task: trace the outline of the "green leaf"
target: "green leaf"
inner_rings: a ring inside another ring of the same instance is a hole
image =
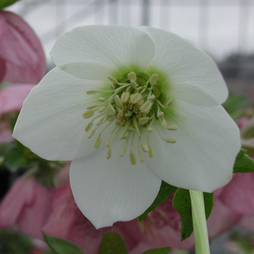
[[[167,199],[171,194],[177,190],[177,187],[172,186],[163,181],[162,181],[161,185],[160,190],[156,198],[149,208],[141,215],[138,218],[138,220],[139,222],[143,220],[147,214],[153,210],[159,205]]]
[[[43,235],[46,242],[52,251],[56,254],[84,254],[82,250],[74,244],[64,239],[56,237],[51,236],[43,232]]]
[[[234,166],[234,173],[243,173],[254,172],[254,160],[251,158],[246,154],[246,150],[242,149],[241,149],[236,158]]]
[[[18,169],[18,168],[25,167],[27,166],[27,162],[24,155],[20,150],[16,148],[11,148],[7,153],[5,157],[4,164],[12,171],[14,171]]]
[[[0,10],[13,4],[19,0],[0,0]]]
[[[193,230],[192,212],[191,207],[191,201],[190,197],[189,190],[179,188],[176,193],[173,199],[173,205],[180,215],[182,224],[181,229],[181,239],[182,241],[189,237],[192,234]],[[213,206],[213,193],[204,193],[204,199],[205,207],[206,219],[208,219],[211,213]]]
[[[207,219],[208,219],[212,211],[214,203],[213,201],[214,197],[213,193],[203,193],[204,197],[205,210],[206,218]]]
[[[244,107],[247,103],[248,105],[248,100],[243,96],[242,95],[238,95],[231,93],[230,93],[228,98],[226,102],[223,105],[223,106],[228,113],[234,118],[241,116],[241,114],[240,109]]]
[[[171,247],[165,247],[163,248],[151,249],[143,253],[144,254],[168,254],[171,249]]]
[[[113,232],[108,232],[110,233],[106,233],[103,237],[99,247],[99,251],[98,254],[128,254],[128,251],[125,243],[122,237],[119,233]]]

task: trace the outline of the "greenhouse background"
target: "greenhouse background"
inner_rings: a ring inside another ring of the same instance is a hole
[[[253,84],[254,72],[254,0],[22,0],[7,9],[15,12],[20,15],[31,25],[38,35],[44,47],[48,63],[48,70],[53,67],[49,53],[58,38],[62,34],[68,29],[74,26],[96,24],[112,24],[136,26],[151,26],[161,28],[175,33],[183,37],[188,39],[200,47],[216,60],[226,79],[231,91],[245,95],[250,99],[254,92]]]
[[[254,0],[21,0],[6,9],[15,13],[24,18],[34,30],[40,39],[43,46],[47,61],[47,70],[53,69],[54,65],[50,57],[50,52],[58,38],[67,30],[75,26],[95,24],[137,26],[150,26],[159,28],[173,32],[189,40],[207,52],[217,63],[225,79],[230,91],[239,95],[244,95],[249,101],[249,105],[254,105]],[[211,250],[213,254],[232,254],[221,247],[229,237],[229,233],[222,235],[212,243]],[[239,233],[239,229],[232,231],[230,234]],[[11,182],[18,176],[14,174],[12,177]],[[1,241],[0,243],[0,254],[1,252]],[[243,235],[246,233],[241,231]]]

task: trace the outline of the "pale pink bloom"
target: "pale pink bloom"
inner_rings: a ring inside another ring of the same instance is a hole
[[[245,116],[241,118],[237,123],[240,129],[244,126],[246,125],[249,120],[249,118]]]
[[[50,212],[50,207],[54,189],[47,189],[41,185],[32,177],[24,176],[16,180],[16,181],[3,200],[0,205],[0,227],[3,228],[11,227],[16,228],[28,235],[37,238],[42,238],[41,229],[46,222]]]
[[[46,69],[46,65],[44,53],[40,42],[38,38],[32,29],[22,18],[15,14],[7,11],[0,11],[0,58],[5,61],[0,61],[1,68],[6,68],[6,72],[4,78],[4,80],[12,82],[27,83],[37,83],[42,78],[45,73]]]
[[[6,121],[0,121],[0,143],[5,143],[9,142],[13,140],[12,133],[10,129],[9,123]]]
[[[30,91],[34,86],[35,85],[29,84],[13,84],[15,85],[8,86],[2,90],[0,90],[0,116],[4,113],[15,111],[19,111],[21,109],[23,101],[26,98]]]
[[[19,111],[21,108],[24,100],[34,85],[30,84],[16,84],[6,87],[2,90],[0,90],[0,143],[2,143],[9,142],[13,140],[12,135],[8,121],[6,118],[1,118],[2,114],[15,111]]]
[[[4,60],[0,58],[0,83],[1,83],[5,75],[6,69],[5,65],[5,61]],[[0,29],[1,30],[1,26]],[[0,35],[1,37],[1,34]],[[0,32],[1,33],[1,31]]]
[[[120,222],[116,223],[113,227],[108,227],[97,230],[91,223],[80,211],[74,201],[69,185],[58,187],[54,196],[51,213],[46,224],[44,225],[42,229],[45,233],[59,237],[64,238],[72,242],[77,245],[85,251],[85,253],[93,254],[97,254],[100,242],[104,234],[110,231],[115,231],[120,233],[124,238],[130,250],[138,244],[137,239],[128,234],[123,230],[127,227],[123,226],[132,224],[128,222],[126,223]]]
[[[230,183],[226,185],[223,189],[223,191],[220,196],[220,200],[229,208],[233,211],[234,211],[243,215],[254,215],[254,174],[252,173],[236,173],[238,174],[234,174],[233,178]]]
[[[117,231],[123,236],[127,244],[130,254],[139,254],[149,249],[170,246],[181,249],[186,249],[190,250],[194,248],[194,244],[193,235],[181,243],[181,222],[179,214],[172,206],[172,196],[170,198],[146,216],[140,224],[136,219],[131,221],[115,223],[113,227],[109,227],[96,230],[89,220],[84,217],[75,204],[69,185],[60,187],[56,190],[52,206],[52,212],[47,222],[44,226],[42,230],[49,234],[64,238],[75,243],[85,251],[90,254],[97,253],[98,247],[102,237],[107,231]],[[209,238],[211,239],[229,229],[241,219],[241,215],[229,209],[216,198],[213,211],[208,221]],[[216,192],[215,196],[219,195],[220,190]]]
[[[208,232],[210,240],[211,239],[228,230],[233,226],[242,218],[241,214],[238,213],[232,210],[228,207],[223,204],[219,199],[215,199],[214,201],[214,205],[213,210],[207,222]]]

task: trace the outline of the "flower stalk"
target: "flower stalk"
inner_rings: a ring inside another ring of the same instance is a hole
[[[205,211],[203,193],[198,191],[190,190],[191,203],[192,211],[193,225],[195,244],[195,248],[196,254],[210,254],[209,244],[207,228]]]

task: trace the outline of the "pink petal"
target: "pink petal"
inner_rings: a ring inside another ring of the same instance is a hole
[[[214,207],[212,212],[207,222],[209,237],[210,239],[213,238],[229,229],[234,225],[241,219],[241,215],[231,210],[217,199],[218,200],[214,200]]]
[[[182,242],[181,241],[181,220],[179,215],[177,211],[173,208],[172,203],[172,196],[169,198],[146,216],[142,222],[133,224],[131,228],[126,224],[125,230],[141,243],[145,244],[144,246],[149,246],[149,248],[158,248],[168,246],[173,246],[174,248],[185,249],[189,250],[193,249],[194,245],[193,235],[189,238]]]
[[[42,229],[45,233],[59,237],[64,238],[72,242],[77,245],[88,253],[93,254],[97,253],[102,236],[110,230],[107,228],[96,230],[89,220],[85,218],[76,205],[73,198],[69,185],[65,185],[57,189],[55,194],[52,206],[52,212],[47,222]]]
[[[5,143],[9,142],[13,140],[12,133],[10,129],[9,124],[5,122],[0,122],[0,143]]]
[[[4,113],[10,112],[13,111],[18,111],[21,109],[23,101],[26,98],[30,91],[34,86],[35,85],[27,84],[17,84],[6,87],[1,91],[0,92],[0,115]]]
[[[245,216],[239,221],[238,226],[239,226],[246,230],[251,231],[249,232],[254,233],[254,216]]]
[[[5,75],[6,71],[6,64],[4,60],[0,57],[0,83],[1,83]]]
[[[5,197],[0,206],[0,227],[11,227],[15,225],[24,233],[33,237],[42,239],[41,229],[45,222],[49,214],[50,210],[50,206],[52,195],[54,190],[49,190],[44,187],[37,182],[34,178],[20,177],[14,184],[10,190]]]
[[[32,83],[36,83],[44,76],[46,69],[46,64],[44,55],[42,47],[40,42],[38,38],[34,32],[28,24],[20,17],[13,13],[5,11],[1,11],[0,16],[5,19],[6,23],[6,28],[4,33],[1,39],[0,56],[6,61],[6,65],[7,71],[5,76],[5,80],[12,82]]]
[[[254,215],[254,194],[253,196],[254,190],[254,173],[247,173],[249,174],[241,173],[237,173],[239,174],[234,174],[232,181],[223,188],[223,191],[221,195],[220,194],[220,199],[226,206],[234,211],[243,215]]]
[[[1,40],[5,32],[7,25],[4,17],[0,15],[0,43],[1,41]]]

